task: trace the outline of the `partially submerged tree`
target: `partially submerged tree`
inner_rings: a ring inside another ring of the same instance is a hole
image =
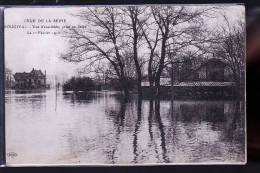
[[[135,66],[136,75],[137,79],[137,86],[138,94],[141,95],[142,91],[141,87],[142,77],[142,72],[141,70],[142,66],[142,62],[141,57],[138,50],[139,48],[140,42],[142,38],[142,26],[144,23],[144,22],[141,15],[147,10],[147,8],[135,6],[128,6],[130,7],[122,8],[121,8],[124,13],[126,14],[126,19],[125,17],[124,24],[126,25],[125,32],[130,31],[130,33],[126,35],[129,37],[129,47],[132,48],[133,59]]]
[[[226,16],[224,16],[225,21],[226,25],[222,27],[217,36],[218,39],[222,41],[220,42],[222,43],[214,45],[213,47],[215,51],[215,55],[225,61],[225,62],[229,68],[232,72],[233,76],[233,78],[239,88],[242,89],[241,87],[244,85],[245,79],[245,23],[242,18],[232,23],[228,20]]]
[[[96,74],[104,74],[104,68],[107,74],[111,74],[118,79],[125,94],[129,94],[128,82],[130,78],[136,80],[138,93],[141,94],[141,83],[144,74],[142,70],[145,66],[147,69],[150,86],[156,86],[156,93],[159,94],[160,86],[160,79],[164,69],[170,64],[173,68],[173,63],[180,63],[179,55],[187,51],[194,51],[194,56],[204,54],[206,49],[205,46],[210,41],[204,28],[204,19],[211,16],[208,15],[215,7],[167,6],[160,6],[144,7],[131,6],[127,7],[90,7],[74,16],[79,17],[87,26],[83,28],[70,28],[66,30],[63,36],[69,38],[70,46],[69,51],[61,56],[66,61],[79,63],[86,62],[83,72],[92,72]]]
[[[201,49],[201,45],[208,41],[202,31],[202,27],[204,26],[204,17],[209,17],[209,12],[213,12],[211,11],[214,10],[214,7],[200,7],[194,8],[187,6],[155,6],[151,7],[151,11],[153,18],[155,22],[155,26],[159,28],[159,36],[160,44],[159,42],[160,49],[159,59],[157,67],[154,73],[154,80],[156,88],[156,94],[159,94],[160,90],[160,81],[161,75],[165,67],[167,60],[172,63],[174,56],[173,55],[183,51],[189,47],[193,46]]]
[[[67,81],[63,84],[63,87],[62,85],[64,91],[90,91],[95,89],[95,84],[93,80],[91,78],[87,77],[73,77]]]
[[[150,11],[149,12],[145,14],[145,17],[144,22],[140,22],[138,19],[138,23],[141,29],[143,37],[146,43],[148,51],[148,58],[147,62],[148,62],[147,66],[148,78],[150,86],[153,90],[155,76],[156,68],[157,63],[154,63],[156,58],[157,57],[158,57],[159,31],[159,27],[155,25],[155,23],[153,19],[152,20],[152,15]]]
[[[69,28],[64,32],[63,36],[69,38],[70,44],[71,45],[67,53],[64,54],[60,57],[63,59],[70,62],[81,62],[85,61],[86,63],[85,69],[89,69],[90,72],[100,65],[105,63],[111,65],[111,66],[121,84],[121,86],[126,96],[128,96],[129,92],[127,84],[127,77],[125,74],[125,66],[122,55],[124,47],[126,46],[123,40],[124,34],[122,30],[123,25],[122,24],[121,12],[118,8],[108,7],[96,8],[98,7],[90,7],[76,15],[76,16],[80,18],[88,27],[82,29],[76,28]]]

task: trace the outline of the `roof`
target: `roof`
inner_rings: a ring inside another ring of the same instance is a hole
[[[20,78],[21,79],[29,77],[31,75],[28,73],[25,72],[21,73],[15,73],[14,76],[15,80],[16,79]]]
[[[36,77],[40,78],[45,76],[44,75],[41,70],[35,70],[34,67],[30,73],[25,72],[21,73],[15,73],[14,76],[15,79],[26,79],[32,77]]]
[[[35,70],[34,67],[30,73],[30,75],[37,76],[44,76],[44,75],[41,70]]]

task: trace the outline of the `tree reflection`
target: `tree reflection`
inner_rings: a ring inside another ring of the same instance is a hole
[[[162,157],[164,162],[167,163],[169,162],[169,159],[167,155],[166,140],[165,128],[161,118],[160,100],[158,99],[150,99],[149,102],[149,106],[148,125],[148,129],[151,142],[153,142],[153,145],[155,145],[156,145],[156,140],[153,134],[153,124],[157,125],[160,135],[160,140],[161,144],[160,145],[162,152]],[[159,158],[159,153],[156,147],[156,146],[155,147],[155,149],[154,149],[157,156],[156,157],[158,160]]]
[[[115,98],[117,104],[119,108],[118,110],[116,109],[110,109],[106,110],[106,113],[108,116],[113,118],[113,120],[115,127],[115,137],[113,141],[113,145],[111,146],[110,147],[111,150],[107,151],[105,151],[106,155],[107,156],[109,161],[114,164],[116,161],[115,159],[116,151],[118,151],[118,146],[120,142],[121,141],[120,136],[123,131],[125,124],[124,126],[126,111],[127,107],[129,110],[129,98],[118,95]],[[108,103],[107,101],[106,99],[106,103]]]
[[[243,161],[245,154],[244,150],[245,144],[244,138],[245,133],[244,124],[244,102],[233,100],[175,100],[138,97],[133,93],[130,98],[125,98],[121,93],[115,92],[71,93],[57,93],[57,103],[60,109],[53,111],[54,92],[47,92],[42,94],[18,94],[12,93],[6,96],[13,101],[5,103],[8,111],[11,116],[6,117],[21,125],[17,127],[22,127],[26,129],[26,135],[30,135],[34,140],[35,134],[29,129],[22,124],[26,123],[30,123],[30,128],[35,128],[42,127],[47,124],[49,128],[45,130],[39,129],[43,133],[53,137],[55,144],[61,151],[55,153],[62,163],[64,158],[69,158],[76,164],[78,160],[82,163],[110,163],[114,164],[131,163],[165,163],[169,162],[176,163],[223,162]],[[39,139],[41,143],[45,145],[50,140]],[[20,137],[24,131],[15,130]],[[39,149],[43,151],[43,145],[38,145]]]
[[[93,140],[97,142],[96,146],[98,146],[97,150],[101,151],[106,161],[113,164],[129,162],[136,163],[144,163],[151,160],[155,162],[164,163],[185,161],[186,162],[200,162],[203,157],[221,158],[225,159],[224,152],[233,153],[233,150],[238,150],[237,147],[239,137],[238,133],[244,127],[240,124],[241,112],[241,108],[239,108],[239,103],[219,101],[194,101],[149,99],[148,101],[141,97],[134,95],[130,98],[126,98],[121,95],[114,95],[104,94],[101,100],[96,96],[90,104],[100,105],[100,111],[102,111],[102,105],[104,106],[105,120],[105,130],[99,138]],[[100,100],[96,104],[96,99]],[[229,147],[228,152],[226,147]],[[242,150],[240,150],[243,156]]]
[[[139,161],[137,160],[139,155],[138,152],[138,135],[137,137],[140,128],[142,115],[142,98],[139,96],[138,95],[137,102],[137,119],[134,130],[133,137],[133,151],[134,157],[133,162],[136,163]]]
[[[166,143],[164,127],[161,117],[160,112],[160,101],[161,100],[157,99],[155,101],[155,113],[158,126],[158,128],[160,132],[161,141],[162,153],[163,159],[165,163],[168,163],[169,161],[169,159],[167,155]]]
[[[153,141],[152,125],[154,110],[154,108],[153,103],[154,103],[152,99],[150,99],[149,102],[149,108],[148,123],[148,129],[151,142],[152,141]]]
[[[30,107],[33,110],[40,110],[44,108],[46,108],[46,99],[47,97],[45,92],[41,91],[31,91],[33,92],[27,91],[15,91],[11,93],[10,100],[8,101],[12,101],[11,97],[15,96],[13,101],[18,105],[20,105],[28,110]]]
[[[222,136],[223,140],[228,141],[234,143],[238,143],[243,144],[245,133],[244,128],[241,127],[244,127],[244,120],[243,115],[242,115],[244,111],[243,109],[242,102],[238,101],[237,101],[229,104],[228,105],[230,108],[231,106],[231,111],[227,112],[226,114],[227,120],[225,121],[229,122],[222,128],[226,130],[225,131]]]
[[[115,141],[115,145],[119,144],[120,142],[120,135],[123,130],[124,126],[124,122],[126,110],[126,108],[128,100],[127,98],[122,98],[124,99],[119,99],[121,100],[120,104],[120,108],[118,114],[115,115],[115,123],[117,127],[116,126]],[[111,163],[115,163],[115,154],[117,150],[117,146],[113,147],[113,148],[111,152],[111,159],[109,159],[113,162]]]
[[[76,104],[85,103],[89,103],[94,100],[97,99],[97,95],[93,93],[84,92],[80,92],[76,93],[76,92],[74,93],[63,93],[63,97],[65,100],[69,100],[72,104],[78,103]]]

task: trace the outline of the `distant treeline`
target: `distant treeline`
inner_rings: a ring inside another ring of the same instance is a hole
[[[90,91],[95,89],[96,87],[95,83],[94,82],[91,78],[87,77],[72,77],[72,78],[68,80],[68,81],[63,84],[63,90],[66,91]]]
[[[111,79],[104,84],[105,83],[102,83],[95,81],[89,77],[72,77],[62,85],[64,91],[85,91],[100,90],[104,89],[109,90],[119,90],[123,89],[121,87],[120,81],[117,80],[119,79]],[[129,79],[126,81],[128,81],[127,83],[129,90],[133,90],[135,85],[135,80],[133,79]]]

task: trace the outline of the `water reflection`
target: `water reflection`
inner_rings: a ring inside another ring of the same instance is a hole
[[[244,109],[242,101],[230,101],[226,100],[216,101],[174,100],[161,100],[143,99],[134,95],[129,99],[125,99],[120,93],[114,92],[70,93],[66,93],[51,91],[47,91],[43,93],[20,94],[12,92],[6,94],[7,133],[10,137],[7,140],[7,150],[18,152],[21,158],[13,159],[6,159],[10,163],[21,163],[25,162],[38,163],[61,163],[104,164],[149,163],[171,163],[228,162],[243,162],[245,157],[244,148],[244,119],[243,115]],[[33,102],[38,102],[37,113],[31,110],[36,109]],[[44,136],[40,139],[36,132]],[[46,124],[50,130],[46,130]],[[28,122],[30,126],[25,126]],[[39,159],[35,160],[36,155]],[[49,144],[51,140],[52,145]]]

